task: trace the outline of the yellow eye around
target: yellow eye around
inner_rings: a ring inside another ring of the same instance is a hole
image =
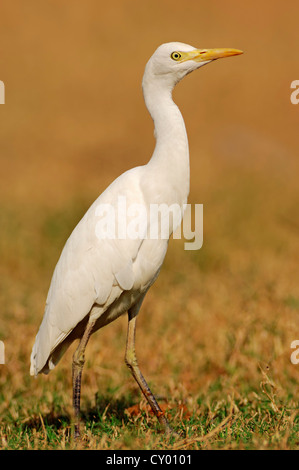
[[[182,56],[179,52],[176,51],[171,54],[171,58],[176,61],[180,60]]]

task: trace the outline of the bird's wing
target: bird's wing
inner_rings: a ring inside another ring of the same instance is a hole
[[[94,304],[102,305],[104,311],[123,291],[132,289],[135,280],[133,266],[143,241],[143,238],[131,239],[102,239],[98,237],[97,228],[99,208],[106,204],[116,208],[119,201],[119,197],[123,195],[128,205],[132,202],[144,204],[143,193],[140,187],[140,175],[143,167],[138,167],[125,173],[111,184],[91,206],[74,230],[67,241],[54,271],[48,294],[44,316],[33,349],[31,357],[31,373],[35,375],[43,369],[53,351],[87,315]],[[139,278],[139,284],[143,282]]]

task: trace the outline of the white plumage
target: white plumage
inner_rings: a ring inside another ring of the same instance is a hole
[[[167,240],[117,240],[105,239],[99,240],[96,235],[96,225],[98,218],[95,214],[98,205],[109,203],[116,206],[118,195],[122,194],[126,196],[127,203],[139,201],[145,203],[142,186],[153,185],[153,181],[146,177],[145,167],[139,167],[125,173],[110,185],[107,189],[92,205],[76,227],[67,241],[55,269],[46,303],[45,314],[32,351],[31,373],[47,372],[55,366],[66,346],[77,337],[81,336],[82,330],[75,335],[69,336],[76,326],[89,315],[98,321],[97,328],[103,326],[127,311],[136,300],[145,292],[155,279],[163,261],[167,247]]]
[[[88,210],[70,236],[65,245],[55,269],[48,294],[44,316],[34,344],[31,356],[31,374],[48,373],[57,363],[68,346],[77,338],[82,338],[85,331],[90,330],[76,360],[75,368],[84,361],[84,351],[89,335],[124,313],[129,311],[129,324],[137,314],[144,296],[159,274],[168,247],[168,239],[153,239],[141,237],[134,239],[99,239],[96,234],[96,226],[98,221],[97,208],[103,204],[110,204],[115,208],[117,217],[117,201],[120,196],[124,197],[128,206],[132,204],[142,204],[148,211],[151,204],[177,204],[181,209],[181,217],[189,192],[189,159],[188,142],[184,123],[181,113],[172,100],[172,90],[176,83],[188,73],[217,58],[242,53],[232,49],[212,49],[199,50],[183,43],[167,43],[158,48],[146,65],[143,81],[143,92],[146,105],[153,119],[155,127],[156,147],[148,164],[129,170],[116,179],[99,197]],[[142,391],[146,394],[141,382],[136,376],[141,372],[137,369],[132,371]],[[127,350],[127,363],[131,369],[139,366],[131,361]],[[162,424],[169,429],[166,419],[159,418],[159,412],[155,411]],[[132,353],[130,336],[135,336],[128,333],[128,347]],[[130,215],[126,221],[130,223]],[[147,234],[150,227],[146,226]]]

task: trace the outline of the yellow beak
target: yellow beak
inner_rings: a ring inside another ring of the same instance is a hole
[[[242,51],[237,49],[225,48],[220,48],[216,49],[197,49],[186,53],[186,57],[182,60],[193,60],[197,62],[203,62],[232,56],[241,54],[244,52]]]

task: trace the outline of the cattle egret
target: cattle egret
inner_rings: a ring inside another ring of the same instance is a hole
[[[75,339],[79,339],[79,344],[73,356],[72,369],[73,391],[73,403],[75,419],[75,436],[79,437],[81,376],[85,359],[85,349],[91,334],[128,311],[128,326],[125,361],[141,390],[166,433],[173,431],[139,369],[135,353],[135,338],[136,318],[146,293],[159,274],[173,229],[170,223],[167,237],[150,237],[150,219],[144,228],[145,232],[136,237],[120,236],[100,237],[98,231],[99,214],[104,206],[114,208],[117,222],[123,214],[118,202],[120,196],[125,200],[127,208],[137,203],[148,210],[151,204],[165,204],[169,207],[174,204],[180,207],[180,221],[189,192],[189,156],[187,136],[183,117],[172,99],[172,89],[187,74],[214,60],[243,53],[235,49],[198,49],[183,43],[173,42],[160,45],[146,64],[142,85],[145,103],[154,123],[156,144],[152,157],[146,165],[136,167],[119,176],[95,201],[75,228],[66,243],[54,271],[46,302],[44,316],[35,340],[31,356],[31,375],[46,374],[54,368],[68,347]],[[128,212],[125,221],[128,226],[133,217]]]

